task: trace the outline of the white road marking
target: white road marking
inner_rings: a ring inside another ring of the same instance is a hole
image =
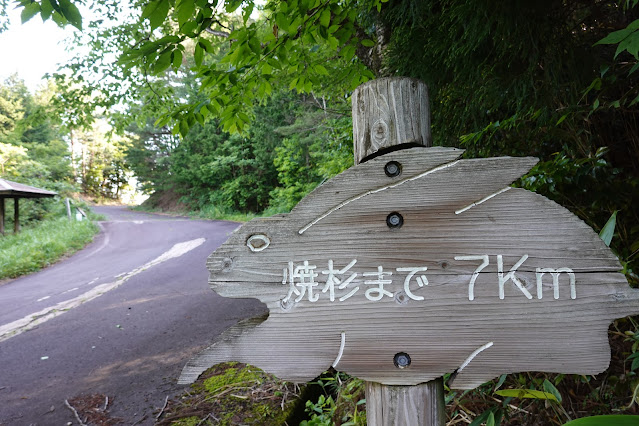
[[[39,302],[50,298],[50,296],[45,296],[39,299],[37,299],[37,302]]]
[[[101,284],[96,286],[90,290],[76,297],[56,304],[7,324],[0,326],[0,342],[4,341],[21,333],[34,328],[38,325],[60,315],[69,310],[94,299],[111,290],[115,289],[134,276],[156,265],[166,261],[180,256],[196,248],[205,242],[205,238],[200,238],[176,244],[170,249],[155,259],[135,269],[113,282]]]

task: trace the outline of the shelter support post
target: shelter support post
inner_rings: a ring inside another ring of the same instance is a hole
[[[20,231],[19,216],[19,198],[15,196],[14,201],[14,233],[16,234]]]
[[[370,81],[358,87],[353,94],[352,103],[354,146],[354,156],[356,164],[390,151],[418,146],[431,147],[429,102],[427,86],[417,79],[401,78],[384,78]],[[413,386],[392,386],[371,382],[366,382],[367,423],[372,426],[415,426],[419,425],[444,426],[446,417],[444,398],[443,379],[439,379]],[[399,352],[404,348],[397,348]]]
[[[3,235],[5,234],[5,199],[4,197],[0,197],[0,234]]]

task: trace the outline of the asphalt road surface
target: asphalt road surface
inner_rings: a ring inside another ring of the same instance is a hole
[[[101,223],[102,231],[89,246],[67,259],[37,273],[0,285],[0,425],[66,425],[78,423],[65,401],[78,396],[96,394],[108,396],[110,416],[122,419],[123,424],[152,424],[167,398],[181,393],[185,387],[176,385],[180,371],[189,358],[210,344],[219,333],[239,320],[265,312],[265,306],[256,300],[223,299],[208,288],[205,260],[239,224],[230,222],[194,220],[134,212],[122,207],[96,207],[96,211],[107,216],[108,220]]]

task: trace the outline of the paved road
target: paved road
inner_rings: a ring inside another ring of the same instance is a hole
[[[261,313],[266,307],[256,300],[231,300],[221,298],[209,289],[207,283],[206,257],[225,240],[238,225],[230,222],[194,220],[133,212],[121,207],[97,207],[97,212],[105,214],[109,220],[101,223],[103,230],[89,246],[66,260],[35,274],[0,285],[0,425],[63,425],[77,422],[63,401],[80,395],[97,394],[107,395],[111,401],[110,415],[123,419],[124,424],[150,424],[168,396],[178,394],[184,388],[175,384],[182,367],[190,357],[205,347],[222,331],[240,319]]]

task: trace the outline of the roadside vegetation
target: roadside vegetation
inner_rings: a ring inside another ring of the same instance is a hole
[[[90,144],[80,133],[72,135],[59,113],[54,110],[52,98],[56,90],[52,84],[43,85],[35,94],[30,93],[22,81],[15,75],[0,83],[0,178],[57,192],[58,196],[48,199],[20,199],[20,233],[13,235],[13,199],[7,199],[5,203],[5,236],[0,235],[0,280],[35,272],[84,247],[98,231],[98,227],[91,221],[102,219],[94,214],[83,198],[112,196],[119,191],[110,186],[110,178],[104,176],[104,170],[110,170],[100,158],[104,158],[109,151],[102,148],[90,149],[100,142],[100,132],[92,134]],[[75,219],[78,207],[88,215],[88,219],[80,222]],[[70,201],[72,221],[68,221],[65,201],[67,197]],[[107,189],[96,189],[96,174]]]
[[[44,221],[15,235],[7,235],[0,239],[0,280],[7,278],[13,278],[40,270],[42,268],[54,263],[64,256],[67,256],[82,248],[91,241],[100,228],[90,220],[78,221],[70,221],[65,217],[56,219]]]

